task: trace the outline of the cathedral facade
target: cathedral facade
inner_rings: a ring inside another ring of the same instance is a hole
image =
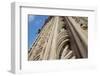
[[[49,17],[45,22],[45,23],[41,29],[42,30],[39,30],[38,36],[37,38],[30,49],[28,51],[28,59],[29,61],[40,60],[46,60],[63,59],[75,59],[84,58],[88,58],[88,19],[87,17],[83,17],[67,16],[49,16]]]

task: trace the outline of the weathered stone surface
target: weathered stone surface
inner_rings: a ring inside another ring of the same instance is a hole
[[[54,16],[53,18],[53,16],[47,21],[46,22],[44,26],[41,30],[40,32],[39,30],[39,34],[37,39],[30,50],[28,54],[28,60],[42,60],[59,59],[68,59],[83,58],[87,58],[87,38],[88,40],[87,35],[87,28],[84,29],[85,25],[80,27],[80,22],[81,22],[87,25],[88,20],[86,19],[88,18],[78,17],[68,17]],[[81,40],[83,41],[80,41]]]

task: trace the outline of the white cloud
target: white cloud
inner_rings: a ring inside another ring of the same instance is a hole
[[[29,22],[34,21],[35,17],[34,15],[29,15]]]

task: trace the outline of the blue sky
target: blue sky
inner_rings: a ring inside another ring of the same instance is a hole
[[[38,30],[41,29],[45,21],[48,17],[49,16],[37,15],[28,15],[28,48],[32,47],[33,42],[34,42],[37,37],[38,33]]]

